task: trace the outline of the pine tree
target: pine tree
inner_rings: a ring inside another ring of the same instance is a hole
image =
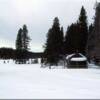
[[[89,29],[89,35],[92,34],[94,27],[94,25],[92,24],[90,24]]]
[[[100,2],[96,3],[95,10],[95,14],[93,26],[94,27],[92,32],[91,33],[90,35],[89,33],[88,46],[88,54],[90,59],[95,61],[95,63],[96,63],[100,62],[100,3],[98,3]]]
[[[88,42],[88,45],[87,43],[88,48],[87,48],[90,52],[94,47],[94,45],[93,47],[95,39],[95,34],[93,34],[94,32],[94,25],[92,23],[89,27]]]
[[[28,35],[28,33],[27,26],[25,25],[23,25],[23,29],[20,28],[18,32],[16,43],[16,49],[19,50],[17,49],[25,50],[25,51],[29,50],[29,46],[30,38]]]
[[[61,51],[61,55],[64,55],[64,31],[62,26],[61,28],[60,37],[60,41],[61,45],[60,43]]]
[[[46,58],[46,63],[49,63],[51,65],[57,65],[58,62],[60,58],[61,53],[62,55],[62,50],[63,36],[63,29],[62,27],[60,31],[60,28],[59,19],[56,17],[54,20],[52,28],[50,29],[49,30],[47,34],[47,39],[45,49],[44,53],[45,51],[45,55],[47,59]]]
[[[66,49],[65,53],[69,53],[68,54],[77,52],[77,51],[81,53],[86,54],[86,50],[88,37],[88,30],[87,19],[86,12],[83,6],[82,6],[79,18],[77,22],[78,23],[75,23],[68,27],[65,38],[65,51]]]
[[[71,26],[68,26],[68,27],[65,38],[65,51],[66,49],[65,53],[68,54],[74,53],[78,51],[79,51],[80,47],[80,42],[81,44],[80,39],[80,35],[78,31],[79,31],[79,27],[78,23],[73,23],[75,24],[71,24]]]
[[[72,43],[71,40],[72,34],[73,24],[70,26],[68,26],[67,31],[65,36],[64,47],[65,52],[63,53],[68,54],[72,53],[72,51],[71,46],[72,48],[71,43]]]
[[[22,59],[23,59],[22,52],[23,54],[22,49],[23,49],[22,40],[23,30],[20,28],[18,32],[18,33],[16,41],[16,51],[15,55],[16,63],[17,63],[21,64],[22,62],[21,58]]]
[[[26,62],[28,58],[28,54],[27,56],[28,52],[27,51],[29,50],[29,46],[30,38],[28,35],[28,32],[26,24],[25,26],[24,24],[23,29],[19,29],[16,41],[16,64],[18,61],[19,64],[26,63]]]
[[[95,38],[94,33],[93,35],[94,29],[94,25],[92,23],[89,27],[88,42],[87,45],[87,52],[88,54],[90,50],[91,51],[94,47],[93,45]]]
[[[23,50],[28,51],[29,50],[29,46],[30,38],[28,35],[28,33],[27,26],[25,25],[23,25],[23,34],[22,38],[23,42],[22,45],[23,43]]]
[[[79,18],[78,22],[79,24],[79,30],[81,43],[80,48],[80,52],[84,54],[86,53],[86,49],[88,37],[88,24],[87,19],[86,12],[83,6],[82,6]]]
[[[18,32],[18,33],[16,41],[16,50],[22,50],[22,38],[23,30],[20,28]]]
[[[87,49],[86,47],[87,51],[86,49],[88,59],[90,62],[90,51],[93,50],[94,46],[94,44],[95,38],[93,33],[94,31],[94,25],[92,23],[89,27],[89,32],[88,36]]]

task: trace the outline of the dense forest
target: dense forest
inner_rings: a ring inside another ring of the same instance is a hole
[[[49,30],[47,34],[47,40],[45,44],[45,50],[44,52],[45,56],[46,60],[45,58],[45,63],[50,63],[52,65],[57,65],[57,64],[61,58],[62,60],[63,58],[63,57],[69,54],[75,53],[78,52],[84,54],[86,57],[87,53],[86,50],[88,38],[89,32],[88,22],[85,8],[82,6],[79,16],[78,20],[74,23],[72,23],[72,24],[68,26],[65,37],[64,38],[64,34],[63,27],[60,27],[60,23],[58,17],[55,18],[52,26]]]

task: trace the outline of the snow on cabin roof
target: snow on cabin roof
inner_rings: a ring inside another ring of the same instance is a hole
[[[86,61],[87,59],[83,54],[79,53],[74,53],[72,54],[67,56],[66,59],[69,59],[72,61]],[[70,59],[70,58],[71,58],[72,59]]]
[[[77,58],[72,58],[71,61],[87,61],[87,60],[84,56],[83,58],[81,57]]]

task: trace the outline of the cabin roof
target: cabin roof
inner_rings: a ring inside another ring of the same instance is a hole
[[[67,60],[76,61],[86,61],[87,59],[83,54],[79,53],[74,53],[72,54],[67,56],[66,58]]]

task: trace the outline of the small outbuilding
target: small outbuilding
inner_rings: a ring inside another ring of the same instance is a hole
[[[70,68],[88,68],[88,60],[87,59],[83,54],[79,53],[75,53],[70,55],[69,54],[66,58],[67,62],[67,67]]]

